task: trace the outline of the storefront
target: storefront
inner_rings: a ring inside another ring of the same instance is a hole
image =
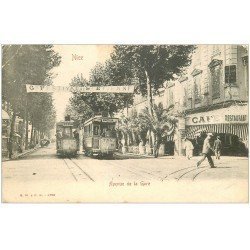
[[[224,155],[236,155],[245,154],[246,149],[248,149],[248,104],[236,104],[226,108],[222,108],[205,112],[189,114],[186,118],[186,127],[185,131],[186,135],[189,139],[194,140],[201,142],[204,138],[205,134],[209,132],[220,136],[224,147]]]

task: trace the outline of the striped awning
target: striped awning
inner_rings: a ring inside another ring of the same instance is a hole
[[[235,135],[242,139],[243,141],[248,140],[248,124],[208,124],[206,125],[187,126],[186,129],[186,136],[189,138],[194,138],[195,135],[200,132],[220,133],[226,133]]]

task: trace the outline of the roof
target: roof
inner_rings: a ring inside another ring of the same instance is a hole
[[[89,125],[87,124],[91,124],[90,123],[95,121],[96,122],[113,122],[111,123],[119,121],[118,120],[118,118],[110,117],[94,116],[96,117],[93,117],[89,119],[85,122],[84,121],[84,126]]]
[[[8,114],[5,110],[2,110],[2,119],[9,120],[10,118]]]
[[[65,127],[69,126],[73,126],[74,125],[74,121],[61,121],[57,123],[56,122],[56,126],[67,126]]]

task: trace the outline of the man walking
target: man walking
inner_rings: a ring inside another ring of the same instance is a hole
[[[212,136],[212,134],[210,133],[208,133],[206,139],[204,140],[202,152],[202,158],[198,161],[196,165],[197,167],[198,168],[201,163],[206,159],[204,158],[207,158],[211,168],[215,168],[214,163],[211,156],[212,154],[213,149],[212,148],[210,144],[210,140]]]
[[[214,143],[214,150],[216,158],[216,159],[220,159],[222,144],[222,143],[219,136],[217,136],[217,138]]]

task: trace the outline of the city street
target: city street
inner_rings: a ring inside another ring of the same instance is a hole
[[[155,194],[157,187],[162,188],[170,188],[176,195],[184,188],[186,193],[190,187],[201,191],[212,185],[213,188],[226,188],[226,194],[230,195],[230,190],[235,194],[240,188],[242,197],[246,196],[248,181],[248,158],[240,157],[221,157],[221,160],[215,162],[217,169],[210,169],[206,159],[198,169],[194,166],[199,157],[195,157],[189,161],[183,157],[176,158],[172,156],[162,157],[157,159],[149,157],[116,155],[114,159],[104,159],[90,158],[81,154],[74,158],[63,158],[56,155],[55,145],[53,144],[46,148],[41,148],[36,151],[17,160],[2,162],[2,178],[4,194],[3,201],[12,202],[19,201],[36,201],[36,199],[42,202],[81,201],[85,201],[85,195],[93,197],[90,201],[95,201],[93,193],[97,196],[102,195],[104,202],[107,195],[114,195],[114,202],[118,195],[123,193],[132,197],[131,191],[143,191],[145,195],[152,195],[151,190]],[[118,200],[126,201],[126,198],[121,196]],[[175,201],[174,197],[171,196],[169,201]],[[162,191],[158,194],[162,197]],[[117,195],[117,190],[121,191]],[[194,195],[194,191],[189,190]],[[219,194],[217,189],[216,194]]]

